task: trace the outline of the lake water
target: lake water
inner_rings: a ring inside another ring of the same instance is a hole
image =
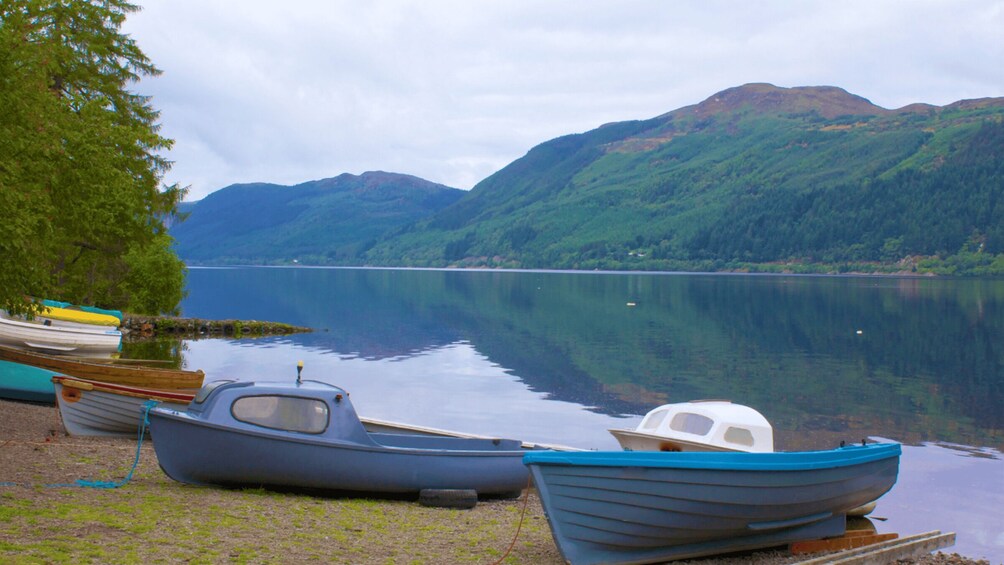
[[[877,530],[905,535],[936,530],[957,532],[956,553],[1004,563],[1004,281],[874,277],[836,277],[298,268],[190,269],[183,316],[279,321],[314,328],[315,332],[278,338],[185,341],[180,347],[185,367],[204,369],[208,379],[294,379],[297,360],[305,361],[304,377],[331,382],[348,390],[361,415],[423,425],[594,449],[618,449],[607,428],[635,426],[645,412],[661,403],[720,397],[757,408],[774,425],[777,450],[827,449],[866,438],[886,438],[905,444],[898,485],[878,503]]]

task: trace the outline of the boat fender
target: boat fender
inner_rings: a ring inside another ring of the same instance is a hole
[[[421,489],[419,497],[419,503],[424,506],[449,508],[468,509],[474,508],[478,500],[477,491],[473,489]]]

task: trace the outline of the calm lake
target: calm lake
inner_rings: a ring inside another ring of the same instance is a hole
[[[757,408],[774,425],[777,450],[827,449],[866,438],[885,438],[905,444],[898,485],[880,501],[873,520],[879,531],[906,535],[934,530],[957,532],[957,544],[948,551],[1001,564],[1004,554],[1004,281],[877,277],[836,277],[300,268],[190,269],[183,316],[279,321],[314,328],[315,332],[279,338],[183,341],[179,349],[185,368],[203,368],[208,379],[295,379],[297,360],[305,361],[304,377],[331,382],[349,390],[361,415],[443,428],[594,449],[618,449],[607,428],[635,426],[645,412],[663,403],[712,398],[727,399]]]

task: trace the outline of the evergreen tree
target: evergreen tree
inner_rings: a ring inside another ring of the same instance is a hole
[[[4,220],[0,225],[0,307],[17,312],[26,309],[25,296],[47,297],[149,313],[175,311],[183,293],[184,266],[172,253],[163,219],[174,213],[186,190],[177,186],[161,188],[161,179],[171,164],[157,153],[171,147],[172,141],[159,135],[158,114],[148,98],[128,90],[140,77],[160,74],[131,38],[119,32],[126,16],[139,8],[122,0],[0,0],[0,215]],[[155,281],[162,299],[153,299],[149,291]]]

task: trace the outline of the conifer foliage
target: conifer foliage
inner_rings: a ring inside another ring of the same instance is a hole
[[[138,313],[175,312],[183,295],[184,266],[174,253],[163,220],[174,213],[186,189],[177,186],[163,187],[160,180],[171,164],[159,153],[173,144],[159,133],[158,114],[148,98],[129,89],[142,76],[155,76],[160,72],[131,38],[119,31],[127,15],[139,8],[122,0],[0,0],[0,218],[0,307],[16,312],[26,309],[25,296],[56,298],[73,302],[128,309]]]

